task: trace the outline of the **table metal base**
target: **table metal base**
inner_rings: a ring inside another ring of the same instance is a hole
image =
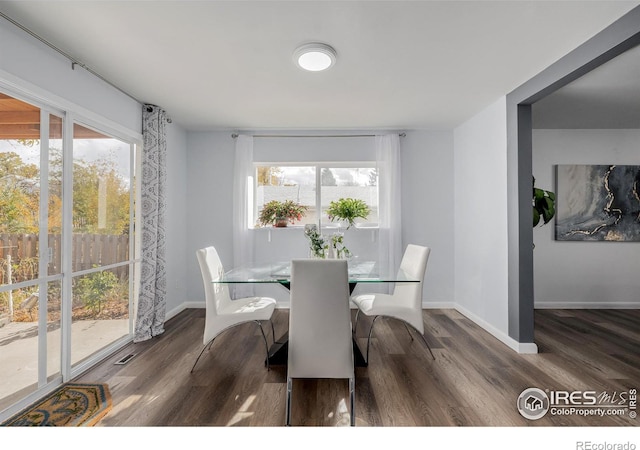
[[[288,361],[288,333],[286,333],[278,339],[271,347],[269,353],[269,364],[273,366],[276,365],[286,365]],[[356,367],[367,367],[367,362],[361,352],[355,338],[353,338],[352,343],[353,343],[354,365]]]
[[[288,361],[288,331],[278,339],[271,347],[269,351],[269,365],[286,365]],[[352,340],[353,343],[354,367],[367,367],[368,365],[357,344],[354,336]],[[349,292],[352,294],[358,282],[349,282]],[[281,285],[290,291],[290,283],[282,280]]]

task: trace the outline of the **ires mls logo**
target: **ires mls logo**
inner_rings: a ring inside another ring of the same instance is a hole
[[[518,398],[517,403],[518,410],[523,417],[532,420],[536,420],[541,418],[548,412],[550,405],[549,399],[546,393],[540,389],[536,388],[528,388],[523,391]]]
[[[580,391],[550,390],[543,390],[536,388],[528,388],[521,393],[517,400],[517,408],[521,415],[530,420],[536,420],[544,417],[547,413],[558,416],[574,415],[585,416],[626,416],[630,419],[635,419],[637,415],[637,389],[631,389],[627,391],[600,392],[589,390]]]

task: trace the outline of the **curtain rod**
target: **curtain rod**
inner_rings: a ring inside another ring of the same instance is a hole
[[[72,71],[76,66],[80,66],[88,72],[135,101],[141,104],[145,104],[143,102],[106,79],[101,75],[50,42],[46,40],[32,31],[0,11],[0,17],[2,17],[15,26],[20,29],[66,58],[71,62]]]
[[[378,135],[372,134],[354,134],[352,135],[252,135],[252,137],[257,138],[346,138],[369,137],[374,137]],[[240,135],[237,133],[232,133],[231,136],[234,139]],[[399,137],[405,137],[407,133],[399,133]]]

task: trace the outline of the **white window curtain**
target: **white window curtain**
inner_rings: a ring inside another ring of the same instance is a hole
[[[253,136],[240,135],[236,137],[234,172],[233,201],[234,208],[233,219],[233,230],[234,268],[253,261],[254,253],[253,233],[249,229],[253,204],[251,200],[253,192]],[[249,284],[234,285],[235,298],[253,295],[253,287]]]
[[[143,105],[143,139],[141,181],[141,241],[140,288],[135,325],[134,342],[141,342],[163,333],[166,309],[166,238],[165,225],[166,203],[166,129],[167,117],[165,111],[154,105]]]
[[[402,255],[401,214],[401,173],[400,150],[400,140],[397,134],[375,136],[375,147],[378,172],[379,208],[379,235],[378,244],[379,262],[381,270],[385,272],[393,272],[399,268]],[[389,291],[394,287],[388,286]]]

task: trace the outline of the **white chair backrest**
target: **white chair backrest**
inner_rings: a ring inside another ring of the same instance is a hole
[[[398,305],[418,309],[422,309],[422,299],[423,283],[428,260],[431,251],[429,247],[420,246],[413,244],[409,244],[406,248],[399,269],[412,278],[419,279],[419,283],[412,282],[402,283],[396,283],[393,295]]]
[[[226,304],[231,301],[227,284],[215,283],[212,282],[222,276],[224,269],[218,254],[215,248],[212,246],[197,250],[196,254],[200,266],[205,290],[206,312],[207,320],[216,316],[221,308]]]
[[[348,268],[346,260],[327,260],[308,259],[292,261],[291,271],[288,364],[288,378],[353,378],[354,369],[349,300]]]

